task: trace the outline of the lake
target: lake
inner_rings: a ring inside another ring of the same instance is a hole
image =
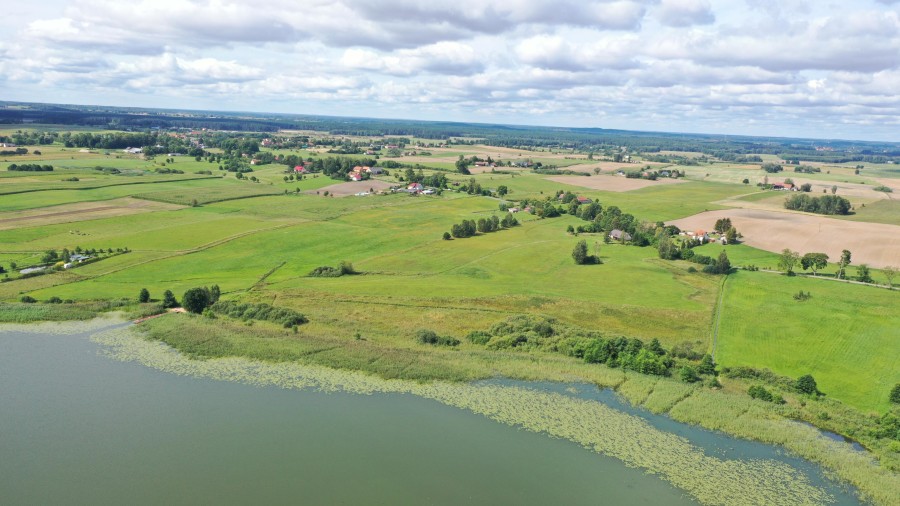
[[[0,488],[3,504],[264,504],[637,504],[670,505],[697,504],[693,498],[667,481],[567,440],[527,431],[433,399],[405,393],[379,392],[370,395],[263,386],[172,374],[132,362],[113,360],[100,352],[105,348],[88,338],[93,332],[67,334],[0,329]],[[675,433],[709,454],[732,452],[732,459],[776,459],[791,466],[838,504],[860,504],[848,490],[824,479],[818,467],[763,444],[741,441],[645,413],[650,424]],[[491,388],[521,387],[570,395],[644,416],[596,388],[500,382]]]

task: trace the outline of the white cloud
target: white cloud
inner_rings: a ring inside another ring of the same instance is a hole
[[[685,27],[695,25],[705,25],[713,23],[716,19],[709,1],[705,0],[662,0],[659,10],[656,12],[656,16],[661,23],[668,26],[677,27]]]
[[[39,9],[8,8],[0,25],[0,97],[19,100],[102,102],[106,97],[163,107],[220,107],[227,103],[245,109],[353,114],[631,128],[782,132],[815,136],[820,128],[834,136],[845,124],[847,135],[894,138],[900,111],[900,13],[897,0],[868,0],[828,4],[803,0],[613,0],[304,0],[269,0],[263,4],[246,0],[55,0]]]

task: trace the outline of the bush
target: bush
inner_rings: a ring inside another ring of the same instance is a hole
[[[149,291],[145,288],[142,288],[139,294],[139,298],[138,299],[140,303],[148,303],[150,300],[150,295]]]
[[[164,308],[175,308],[180,306],[177,300],[171,290],[166,290],[164,293],[162,304]]]
[[[424,344],[448,346],[457,346],[460,342],[459,340],[448,336],[439,336],[433,331],[425,329],[416,330],[416,338],[418,342]]]
[[[345,275],[357,274],[353,267],[352,263],[348,261],[342,261],[338,267],[325,266],[321,266],[314,269],[307,275],[311,277],[339,277]]]
[[[798,378],[794,386],[798,392],[810,395],[817,395],[819,392],[817,388],[817,383],[811,375],[807,374]]]
[[[211,304],[211,296],[208,288],[204,287],[199,287],[195,288],[191,288],[184,293],[182,300],[182,304],[185,309],[191,313],[200,314]]]
[[[20,302],[25,303],[35,303],[38,301],[32,297],[27,295],[23,295],[20,299]]]
[[[52,296],[46,300],[46,303],[56,304],[60,304],[64,302],[63,301],[60,297],[56,296]]]
[[[773,402],[773,395],[767,390],[763,387],[758,385],[753,385],[748,389],[748,393],[751,398],[763,400],[769,402]]]
[[[232,301],[217,301],[209,308],[212,312],[223,314],[232,318],[240,319],[268,321],[280,324],[284,327],[288,328],[308,322],[308,319],[302,314],[291,309],[275,307],[264,303],[257,304],[243,303]]]
[[[900,383],[897,383],[892,389],[890,393],[889,398],[890,402],[896,404],[900,404]]]
[[[679,378],[682,382],[689,383],[693,383],[699,380],[700,378],[696,371],[693,367],[689,366],[682,366],[679,370]]]

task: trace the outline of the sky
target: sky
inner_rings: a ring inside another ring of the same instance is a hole
[[[900,0],[396,0],[44,0],[38,4],[6,1],[0,21],[0,100],[82,104],[269,112],[661,131],[900,141]]]

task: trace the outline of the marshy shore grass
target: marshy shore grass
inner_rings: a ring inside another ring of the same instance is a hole
[[[715,389],[588,364],[553,354],[451,350],[391,349],[366,341],[297,334],[273,327],[174,314],[146,322],[140,326],[107,333],[96,338],[118,359],[131,360],[172,373],[264,385],[360,393],[395,392],[419,395],[472,411],[505,423],[567,439],[664,477],[705,504],[821,504],[829,501],[823,491],[809,484],[792,469],[776,462],[734,462],[711,459],[688,443],[654,429],[637,417],[631,420],[601,404],[560,395],[493,385],[472,385],[471,380],[497,377],[568,382],[586,382],[615,389],[630,403],[678,420],[749,439],[781,445],[795,454],[823,465],[829,475],[857,487],[864,498],[876,504],[892,505],[900,495],[900,476],[876,459],[884,454],[854,451],[848,444],[826,438],[815,428],[795,421],[826,409],[838,420],[851,420],[853,411],[832,401],[799,402],[791,397],[783,407],[742,396],[740,380],[727,379],[725,389]]]

